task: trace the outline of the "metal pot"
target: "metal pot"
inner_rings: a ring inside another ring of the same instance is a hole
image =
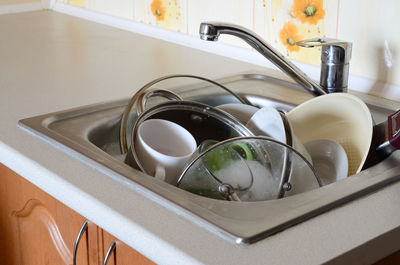
[[[216,82],[203,77],[191,75],[170,75],[155,79],[145,85],[134,94],[128,103],[125,109],[121,120],[120,133],[120,145],[122,154],[127,153],[129,144],[129,134],[131,131],[128,125],[132,125],[138,116],[138,112],[145,110],[147,98],[148,99],[155,96],[164,98],[170,100],[188,100],[208,104],[206,105],[214,106],[226,103],[246,103],[248,102],[224,86]],[[159,100],[157,103],[161,103]]]
[[[147,110],[142,113],[135,122],[132,128],[131,139],[131,143],[134,143],[137,136],[137,130],[139,125],[144,121],[150,119],[164,119],[178,124],[190,132],[194,137],[198,145],[202,142],[209,139],[220,141],[235,137],[246,136],[254,136],[253,133],[233,117],[225,112],[205,104],[189,101],[173,101],[162,103]],[[134,144],[131,144],[125,161],[126,163],[147,173],[143,168],[137,156]],[[160,137],[162,137],[162,132],[160,132]]]

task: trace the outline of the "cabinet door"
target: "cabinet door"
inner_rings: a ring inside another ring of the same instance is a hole
[[[110,255],[107,265],[133,265],[131,264],[140,265],[153,265],[156,264],[132,248],[117,239],[105,231],[103,229],[103,245],[104,257],[113,241],[116,243],[114,251]]]
[[[17,265],[72,264],[74,243],[81,226],[84,221],[84,218],[56,200],[0,163],[0,256],[2,264]],[[97,226],[93,224],[89,224],[89,233],[85,233],[80,242],[77,253],[77,265],[95,265],[99,264],[99,257],[97,254]],[[96,242],[95,247],[91,242]],[[95,230],[91,234],[90,230]],[[96,249],[91,251],[91,247]]]

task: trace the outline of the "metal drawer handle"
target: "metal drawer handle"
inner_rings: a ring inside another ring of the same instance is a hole
[[[111,253],[115,251],[116,243],[117,242],[113,241],[112,242],[110,245],[109,249],[108,249],[105,257],[103,261],[103,265],[106,265],[111,255]]]
[[[89,221],[85,220],[81,227],[76,239],[74,246],[73,255],[73,265],[76,265],[76,259],[78,246],[82,237],[85,231],[86,233],[88,229],[88,222]]]

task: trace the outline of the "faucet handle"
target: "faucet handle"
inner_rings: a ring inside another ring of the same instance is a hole
[[[339,40],[331,38],[314,38],[296,42],[296,45],[307,48],[322,47],[321,56],[321,65],[320,84],[328,93],[337,92],[347,92],[347,87],[349,71],[349,62],[351,58],[352,48],[352,43]]]
[[[352,47],[352,43],[339,40],[331,38],[312,38],[314,39],[309,39],[296,42],[296,45],[307,48],[322,47],[321,61],[329,63],[347,63],[351,60]]]
[[[313,38],[311,39],[303,40],[295,43],[298,45],[304,47],[310,47],[327,46],[332,45],[339,46],[344,48],[348,48],[346,47],[349,43],[351,46],[351,43],[331,38]]]

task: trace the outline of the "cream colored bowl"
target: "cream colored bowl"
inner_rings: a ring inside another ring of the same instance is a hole
[[[346,93],[335,93],[317,97],[299,105],[288,113],[287,117],[291,124],[295,134],[303,144],[310,141],[318,139],[329,139],[337,142],[343,147],[347,155],[349,164],[348,176],[350,176],[361,171],[369,150],[372,138],[373,122],[369,109],[363,101],[357,97]]]

